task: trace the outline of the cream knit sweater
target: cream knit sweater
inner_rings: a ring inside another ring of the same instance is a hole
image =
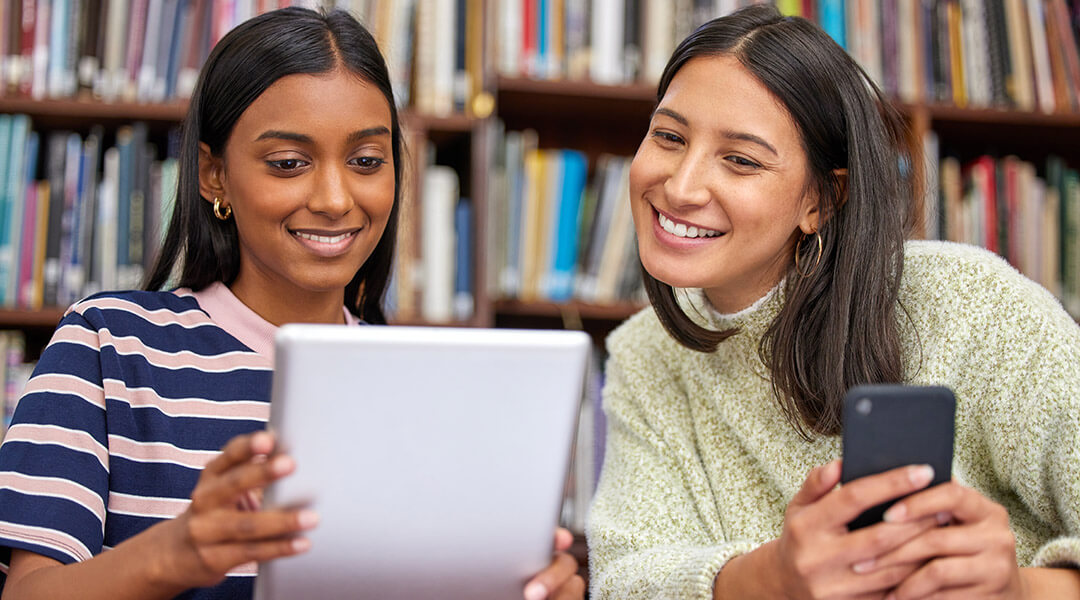
[[[785,508],[812,468],[841,456],[839,437],[819,437],[807,443],[783,418],[756,350],[762,333],[782,305],[777,291],[736,315],[719,315],[710,309],[699,291],[689,296],[704,321],[714,328],[737,327],[741,330],[712,353],[699,353],[682,347],[664,331],[651,308],[642,311],[612,333],[607,343],[610,352],[604,396],[608,427],[605,463],[587,525],[592,599],[673,598],[711,598],[714,578],[726,561],[780,536]],[[1020,566],[1080,566],[1080,329],[1051,295],[985,250],[944,242],[908,242],[900,298],[912,320],[901,325],[907,382],[945,385],[953,389],[957,399],[954,477],[1008,508]]]

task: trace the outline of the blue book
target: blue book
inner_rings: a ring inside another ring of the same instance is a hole
[[[549,19],[549,0],[536,0],[535,4],[536,10],[536,21],[537,26],[536,39],[536,72],[532,75],[542,78],[549,76],[548,70],[549,38],[549,30],[551,26]]]
[[[7,114],[0,114],[0,300],[5,299],[8,292],[7,283],[7,276],[11,265],[12,245],[10,224],[13,218],[14,203],[6,192],[10,157],[13,153],[12,124],[12,116]]]
[[[821,28],[833,38],[842,48],[846,49],[845,10],[844,0],[819,0],[818,9]]]
[[[559,201],[558,220],[553,226],[557,231],[551,277],[551,286],[548,296],[555,301],[568,301],[573,294],[575,271],[578,253],[581,212],[586,182],[587,158],[582,152],[562,149],[559,153],[562,166],[562,179]]]
[[[0,221],[0,287],[0,305],[13,308],[16,304],[18,273],[19,251],[22,235],[33,235],[33,232],[24,232],[22,227],[25,191],[24,180],[24,164],[28,160],[26,151],[27,139],[30,133],[30,118],[24,114],[16,114],[11,117],[10,142],[7,143],[8,162],[4,179],[0,183],[0,198],[5,209],[4,219]]]
[[[462,197],[455,207],[455,278],[453,306],[455,319],[461,321],[466,320],[474,314],[473,272],[473,215],[472,204],[468,198]]]

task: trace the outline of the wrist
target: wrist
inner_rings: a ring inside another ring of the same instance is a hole
[[[133,566],[137,563],[140,567],[136,576],[144,582],[148,589],[173,591],[172,595],[176,595],[191,587],[180,580],[175,548],[172,529],[176,528],[176,519],[171,519],[154,525],[141,534],[129,539],[126,543],[130,543],[133,554],[142,556],[142,560],[132,561]]]
[[[775,575],[778,571],[775,567],[777,541],[773,540],[748,553],[736,556],[727,562],[714,579],[714,600],[756,599],[784,598]]]

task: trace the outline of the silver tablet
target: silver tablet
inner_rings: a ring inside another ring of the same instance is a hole
[[[310,598],[443,598],[495,599],[520,598],[525,581],[549,563],[580,399],[589,340],[582,332],[365,326],[285,325],[277,334],[270,425],[298,465],[295,473],[269,488],[267,505],[308,505],[320,513],[320,525],[310,533],[313,549],[302,555],[261,564],[254,597],[259,600]]]

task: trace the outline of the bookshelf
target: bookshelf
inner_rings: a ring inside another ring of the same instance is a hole
[[[669,19],[671,31],[665,42],[657,42],[648,31],[637,29],[638,37],[618,35],[630,55],[641,52],[635,74],[614,77],[579,67],[538,72],[537,47],[509,49],[505,34],[509,7],[527,5],[516,1],[468,0],[468,11],[481,10],[480,17],[458,27],[465,49],[465,64],[454,67],[467,75],[464,97],[434,104],[436,91],[415,84],[441,50],[432,46],[434,37],[391,28],[396,18],[378,18],[380,5],[391,6],[393,15],[420,6],[409,1],[355,2],[367,6],[366,23],[381,23],[374,33],[388,51],[395,88],[407,98],[401,113],[408,147],[398,264],[405,271],[391,295],[399,311],[391,322],[409,325],[433,324],[422,315],[423,278],[416,274],[421,256],[426,175],[433,165],[449,167],[456,174],[459,195],[472,201],[470,275],[472,308],[437,323],[441,325],[584,329],[601,347],[604,336],[646,304],[641,297],[605,302],[585,301],[576,296],[560,301],[502,293],[497,254],[512,236],[508,231],[500,240],[498,214],[505,189],[492,186],[499,174],[500,132],[533,132],[537,150],[571,149],[583,153],[587,163],[586,190],[596,181],[602,156],[631,156],[644,136],[655,101],[655,85],[649,80],[675,43],[698,22],[746,3],[735,0],[641,0],[637,4],[650,20]],[[923,194],[934,206],[917,203],[921,216],[942,212],[939,167],[943,156],[953,157],[963,166],[985,154],[1000,158],[1015,155],[1034,164],[1036,173],[1045,178],[1048,156],[1059,156],[1067,167],[1080,168],[1080,112],[1076,98],[1080,82],[1065,79],[1073,92],[1047,112],[1039,103],[1026,110],[1015,109],[1018,102],[944,103],[931,86],[906,82],[897,57],[884,56],[881,46],[874,50],[861,29],[849,27],[849,49],[888,90],[910,125],[912,143],[919,144],[932,137],[937,141],[924,176],[932,187]],[[70,129],[84,134],[97,124],[104,127],[106,143],[111,143],[118,128],[144,122],[163,156],[169,130],[181,123],[188,104],[178,97],[162,102],[97,101],[82,99],[35,99],[17,94],[0,97],[0,114],[29,114],[36,129],[45,132]],[[0,309],[0,328],[25,332],[29,358],[39,351],[62,314],[62,308]],[[930,31],[942,34],[928,25],[926,31],[900,31],[898,39],[925,40]],[[575,61],[574,30],[568,20],[566,62]],[[865,0],[845,0],[853,11],[876,4]],[[918,51],[929,44],[909,43],[892,52]],[[956,5],[954,0],[933,0],[918,4],[935,6]],[[600,1],[563,4],[571,12]],[[574,549],[584,562],[584,545],[580,537]],[[592,38],[608,40],[608,32],[593,31]],[[928,76],[916,67],[908,77]],[[1061,0],[1047,0],[1046,6],[1065,5]],[[228,24],[215,24],[215,30],[228,29]],[[191,5],[210,6],[212,2],[195,2]],[[983,0],[966,4],[983,6]]]

